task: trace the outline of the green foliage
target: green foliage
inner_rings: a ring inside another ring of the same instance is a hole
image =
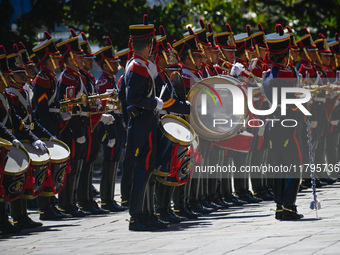
[[[105,36],[110,36],[117,49],[121,49],[127,47],[129,36],[128,25],[142,23],[144,13],[148,13],[150,22],[154,24],[158,32],[159,25],[164,25],[170,43],[174,39],[180,40],[187,30],[186,26],[191,25],[195,27],[199,26],[199,18],[203,19],[206,23],[211,22],[215,32],[224,31],[226,22],[230,24],[235,34],[245,32],[245,28],[248,23],[253,30],[257,32],[257,23],[261,22],[267,34],[273,32],[276,23],[280,23],[284,26],[289,25],[296,31],[298,37],[302,35],[303,27],[307,25],[316,40],[319,31],[331,38],[337,30],[340,17],[340,0],[329,0],[325,1],[313,0],[257,0],[253,1],[247,0],[192,0],[188,1],[180,0],[173,0],[163,9],[159,5],[152,9],[146,6],[146,0],[48,0],[31,0],[33,11],[16,19],[17,31],[10,31],[9,23],[13,10],[8,0],[3,0],[0,5],[0,43],[5,45],[11,51],[12,44],[21,40],[30,48],[37,42],[37,31],[46,30],[53,33],[56,23],[75,28],[78,31],[83,31],[89,34],[89,40],[105,45]]]

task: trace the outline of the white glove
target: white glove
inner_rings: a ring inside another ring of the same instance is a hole
[[[189,106],[191,106],[191,103],[188,101],[186,101],[185,104]]]
[[[107,146],[111,148],[115,145],[115,138],[110,140],[109,139]]]
[[[163,109],[163,104],[164,104],[162,99],[161,99],[157,97],[155,97],[155,98],[157,102],[157,104],[156,109],[159,110]]]
[[[113,124],[115,119],[114,118],[111,114],[102,114],[101,120],[99,121],[103,122],[104,125],[109,125]]]
[[[32,143],[33,147],[37,148],[35,149],[40,149],[41,151],[45,153],[47,152],[47,148],[45,143],[40,140],[36,140],[36,141]]]
[[[230,75],[236,77],[234,76],[239,76],[241,72],[245,70],[244,66],[240,63],[239,64],[238,62],[234,64],[231,70]]]
[[[63,120],[63,121],[67,121],[67,120],[71,119],[72,116],[70,114],[63,112],[61,115],[61,116]]]
[[[157,66],[152,62],[148,60],[149,64],[148,65],[148,69],[149,67],[150,73],[151,73],[153,78],[155,79],[158,75]]]
[[[82,144],[86,142],[86,140],[85,136],[83,136],[76,139],[76,141],[77,143]]]
[[[57,137],[55,136],[51,136],[49,139],[49,141],[56,140],[57,140]]]
[[[12,144],[16,146],[17,149],[19,149],[19,147],[22,148],[24,147],[22,143],[17,139],[14,139],[12,142]]]

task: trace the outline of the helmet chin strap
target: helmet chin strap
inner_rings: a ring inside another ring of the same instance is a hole
[[[198,69],[196,63],[193,57],[192,52],[189,48],[188,50],[188,54],[190,59],[198,71]]]
[[[70,55],[73,62],[78,69],[79,67],[79,66],[75,60],[75,56],[74,56],[73,52],[70,51]]]
[[[16,81],[11,75],[10,77],[11,81],[16,85],[22,86],[26,83],[25,82],[21,83]]]
[[[109,62],[107,59],[104,59],[104,61],[108,66],[112,73],[114,72],[114,71]]]
[[[4,83],[6,88],[8,88],[9,87],[6,81],[6,80],[3,75],[1,71],[0,72],[0,76],[3,82]]]
[[[54,58],[52,55],[49,55],[49,57],[52,63],[54,70],[57,68],[55,63]]]

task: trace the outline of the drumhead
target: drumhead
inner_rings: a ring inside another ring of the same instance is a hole
[[[39,149],[34,148],[32,144],[29,142],[22,142],[29,155],[30,158],[33,165],[43,165],[47,164],[50,160],[50,156],[49,152],[45,153],[44,153]]]
[[[2,138],[0,138],[0,148],[3,147],[8,150],[11,148],[12,145],[13,144],[8,141]]]
[[[246,91],[243,91],[236,85],[241,82],[233,77],[227,76],[218,76],[216,77],[212,77],[206,78],[196,83],[190,90],[188,94],[188,98],[192,106],[190,115],[188,119],[191,126],[192,126],[199,136],[211,141],[217,141],[226,139],[236,135],[239,130],[243,127],[247,117],[247,105],[245,100],[242,106],[245,114],[233,115],[234,97],[238,99],[240,97],[244,98]]]
[[[12,147],[7,156],[7,159],[5,165],[4,172],[9,175],[19,175],[26,171],[30,163],[30,160],[28,152],[23,148],[21,148],[17,149],[14,145],[14,147]]]
[[[61,141],[59,140],[48,141],[44,140],[45,143],[50,153],[50,159],[52,163],[62,163],[68,160],[70,155],[70,150],[68,146]]]
[[[190,125],[190,124],[181,118],[176,116],[172,115],[169,114],[162,117],[160,124],[161,131],[162,131],[164,135],[170,139],[172,141],[186,146],[190,144],[195,138],[195,132]]]

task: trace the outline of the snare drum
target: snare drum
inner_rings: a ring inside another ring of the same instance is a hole
[[[50,156],[49,152],[44,153],[40,149],[36,149],[31,143],[27,141],[23,141],[22,143],[27,151],[31,160],[31,167],[27,174],[27,181],[28,183],[24,193],[23,198],[27,199],[31,199],[40,195],[44,188],[47,170],[50,168]]]
[[[42,194],[44,196],[51,196],[60,192],[63,188],[65,184],[66,179],[66,175],[69,169],[69,165],[70,149],[66,144],[59,140],[47,141],[49,140],[44,140],[45,143],[50,153],[51,159],[50,157],[51,167],[51,173],[48,177],[45,188]]]
[[[3,178],[2,183],[3,192],[1,192],[0,197],[0,201],[12,201],[20,197],[24,192],[26,184],[26,172],[28,171],[30,164],[30,158],[28,152],[23,148],[16,148],[14,145],[9,152],[7,156],[5,165]]]
[[[173,115],[164,115],[159,123],[159,130],[157,143],[156,168],[153,173],[157,175],[157,180],[163,183],[163,184],[175,186],[183,184],[189,180],[191,176],[189,169],[191,165],[191,158],[189,153],[190,149],[190,145],[195,139],[196,135],[190,124],[181,118]]]

